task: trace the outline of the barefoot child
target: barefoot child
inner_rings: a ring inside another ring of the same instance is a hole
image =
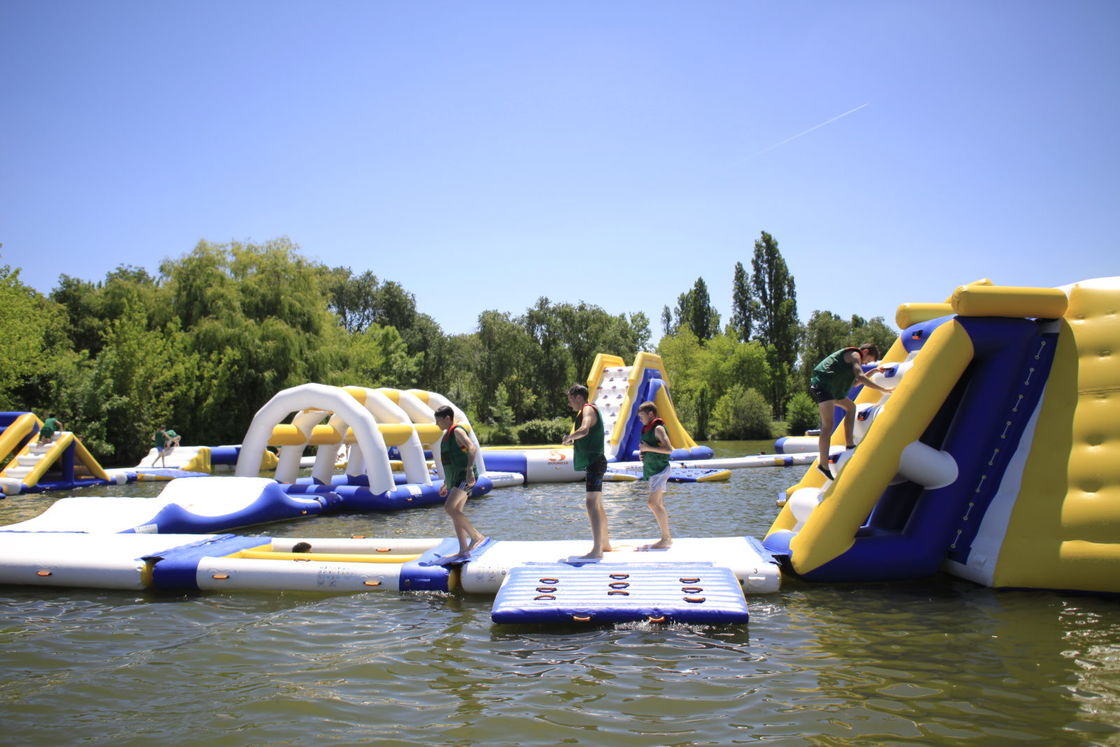
[[[454,423],[454,413],[450,406],[443,406],[434,411],[436,423],[444,433],[440,445],[440,455],[445,479],[440,490],[440,497],[446,496],[445,509],[452,521],[459,544],[458,554],[447,558],[463,557],[487,539],[475,529],[462,510],[476,482],[475,465],[477,448],[463,427]]]
[[[670,472],[669,460],[673,449],[662,419],[657,416],[657,409],[653,402],[646,401],[639,406],[638,416],[643,426],[639,446],[639,450],[643,463],[643,478],[649,480],[649,492],[648,505],[658,524],[661,534],[661,540],[643,549],[666,549],[672,544],[667,511],[664,505],[664,497]]]

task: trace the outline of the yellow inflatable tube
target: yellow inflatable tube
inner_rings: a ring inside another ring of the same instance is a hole
[[[242,550],[227,556],[231,558],[270,560],[296,560],[326,562],[388,563],[394,563],[399,564],[418,559],[421,554],[371,554],[349,553],[306,553],[280,552],[250,549]]]
[[[1068,297],[1061,288],[1017,287],[1007,286],[983,286],[969,285],[959,287],[952,293],[950,303],[954,312],[963,316],[1024,318],[1028,317],[1049,319],[1062,317],[1068,306]]]
[[[792,568],[799,573],[808,573],[844,553],[853,545],[856,532],[865,520],[898,470],[903,449],[921,436],[948,397],[973,358],[974,350],[969,334],[955,320],[937,327],[917,357],[918,362],[893,394],[864,440],[800,531],[790,542]]]
[[[29,434],[35,433],[37,427],[41,426],[41,422],[33,413],[24,413],[15,419],[0,435],[0,460],[19,445],[20,441]]]

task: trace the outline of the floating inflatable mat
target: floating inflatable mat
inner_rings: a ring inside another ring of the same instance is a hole
[[[725,481],[730,480],[731,472],[727,469],[680,467],[672,466],[670,470],[669,481],[683,483]],[[604,479],[612,481],[642,480],[643,472],[641,467],[631,468],[613,468],[608,465],[608,471]]]
[[[553,564],[528,564],[512,568],[497,594],[490,616],[495,623],[608,623],[638,621],[716,624],[746,623],[748,619],[746,601],[739,582],[730,569],[705,563],[643,564],[593,563],[577,566],[557,562]]]

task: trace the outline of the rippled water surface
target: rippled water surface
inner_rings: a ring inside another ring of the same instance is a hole
[[[162,595],[127,592],[0,587],[0,744],[118,743],[309,744],[317,743],[462,744],[725,744],[766,740],[784,744],[959,743],[1120,744],[1120,600],[1039,592],[996,592],[948,577],[899,584],[819,586],[787,580],[781,593],[749,598],[750,624],[723,628],[634,625],[588,628],[524,628],[492,625],[489,597],[377,592],[355,595],[264,593]],[[677,536],[763,535],[775,517],[775,495],[800,477],[805,468],[736,470],[728,483],[671,486],[667,501]],[[589,536],[580,484],[501,489],[467,507],[478,528],[501,539],[550,539]],[[450,528],[439,507],[392,514],[330,517],[258,528],[246,533],[293,536],[447,536]],[[614,538],[645,538],[656,532],[639,484],[607,484],[605,494]],[[0,525],[32,517],[61,495],[0,499]],[[161,486],[134,485],[70,495],[156,495]],[[723,444],[725,455],[743,454],[743,445]]]

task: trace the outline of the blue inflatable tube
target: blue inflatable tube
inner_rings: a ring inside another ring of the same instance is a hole
[[[332,512],[364,511],[391,511],[442,503],[446,498],[439,495],[443,481],[435,481],[430,485],[407,484],[384,492],[374,492],[368,486],[364,477],[355,479],[337,475],[330,486],[302,480],[294,484],[278,486],[292,496],[310,496],[334,494],[338,496],[337,507],[332,506]],[[492,492],[493,482],[484,476],[478,478],[471,496],[476,497]]]

